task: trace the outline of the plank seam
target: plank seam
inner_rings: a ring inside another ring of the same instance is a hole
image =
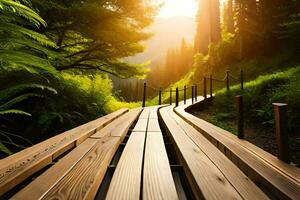
[[[246,199],[243,196],[236,187],[236,186],[233,185],[231,181],[227,178],[226,174],[216,165],[213,161],[200,146],[188,135],[185,129],[181,126],[179,124],[174,117],[173,115],[172,118],[180,128],[186,135],[201,151],[215,166],[221,173],[228,182],[236,191],[240,196],[242,199]],[[217,151],[219,150],[217,149],[216,149]],[[228,159],[227,156],[226,159]],[[184,122],[186,123],[185,120]],[[195,130],[197,131],[196,128]],[[194,128],[193,126],[192,128]]]
[[[147,132],[149,123],[150,113],[152,112],[149,112],[147,120],[147,122],[145,134],[144,146],[143,151],[143,156],[142,163],[141,174],[140,191],[140,195],[139,199],[142,200],[143,198],[143,186],[144,174],[144,170],[145,154],[146,146],[147,136]]]

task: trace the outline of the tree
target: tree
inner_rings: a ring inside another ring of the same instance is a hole
[[[156,13],[157,6],[150,1],[128,0],[120,1],[108,0],[71,0],[67,1],[55,0],[33,0],[33,6],[37,7],[42,17],[46,19],[49,27],[39,30],[53,39],[59,48],[60,52],[64,54],[64,58],[55,63],[58,70],[68,70],[72,69],[87,70],[98,70],[102,72],[106,72],[120,77],[127,78],[133,76],[143,76],[147,71],[144,64],[136,65],[127,63],[123,58],[132,56],[143,51],[144,49],[140,42],[149,38],[152,35],[142,30],[151,23]]]
[[[199,7],[197,17],[197,32],[195,40],[195,52],[206,54],[208,53],[208,47],[210,43],[216,43],[220,40],[221,36],[220,19],[220,9],[219,0],[200,0],[199,3]]]
[[[220,41],[221,35],[220,18],[220,4],[219,0],[212,0],[208,1],[210,2],[210,42],[212,43],[216,43]]]
[[[210,24],[210,1],[204,0],[199,0],[199,7],[196,19],[197,23],[197,31],[195,39],[195,52],[199,52],[205,54],[208,52],[208,48],[210,41],[210,29],[211,31]]]
[[[225,4],[223,10],[224,8],[223,13],[223,31],[231,33],[234,33],[234,15],[233,4],[233,0],[227,0]]]

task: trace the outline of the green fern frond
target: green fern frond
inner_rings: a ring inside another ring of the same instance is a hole
[[[50,64],[48,60],[44,59],[26,52],[24,51],[4,50],[0,50],[0,62],[6,63],[12,65],[26,65],[26,66],[35,68],[41,70],[49,72],[54,74],[56,71],[56,69]]]
[[[37,27],[38,27],[41,25],[46,26],[46,22],[34,11],[28,7],[17,2],[12,0],[0,0],[0,9],[4,11],[6,11],[10,13],[15,14],[19,16],[23,17],[31,22]]]
[[[57,92],[54,88],[47,86],[46,86],[39,84],[20,84],[0,91],[0,102],[4,102],[8,100],[21,93],[22,93],[26,92],[30,90],[37,89],[44,91],[48,91],[54,94],[57,94]]]
[[[11,115],[11,114],[15,115],[19,115],[32,116],[30,113],[20,110],[14,109],[8,109],[10,110],[6,110],[0,111],[0,116],[5,115]]]
[[[14,35],[19,36],[20,33],[23,34],[23,35],[33,39],[46,46],[53,47],[51,48],[56,48],[56,44],[54,42],[50,41],[48,37],[44,35],[18,25],[6,22],[1,22],[0,25],[0,32],[1,34],[1,30],[4,34],[8,32],[9,32]]]
[[[8,155],[12,155],[13,154],[1,141],[0,144],[0,152],[6,153]]]
[[[5,111],[3,110],[9,109],[13,106],[16,105],[16,104],[28,99],[31,98],[35,97],[42,98],[45,96],[34,93],[27,93],[29,94],[24,94],[16,97],[8,101],[1,105],[0,106],[0,111]]]

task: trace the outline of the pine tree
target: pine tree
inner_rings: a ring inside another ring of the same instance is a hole
[[[230,33],[234,33],[234,15],[233,4],[233,0],[227,0],[225,4],[223,10],[224,8],[223,13],[223,30]]]
[[[206,0],[199,0],[199,7],[197,15],[197,31],[195,41],[195,52],[199,52],[205,54],[209,53],[208,52],[208,48],[210,41],[210,30],[211,32],[210,23],[210,1]]]

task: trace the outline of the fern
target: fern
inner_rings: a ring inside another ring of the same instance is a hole
[[[35,97],[43,98],[45,96],[34,93],[28,93],[26,94],[20,95],[12,99],[1,105],[0,106],[0,111],[2,110],[6,110],[11,108],[13,106],[21,102],[30,98]]]
[[[7,155],[11,155],[12,153],[1,141],[0,143],[0,152],[3,152],[7,154]]]
[[[0,21],[0,33],[3,32],[7,37],[7,32],[11,33],[9,34],[11,35],[15,35],[19,37],[22,37],[22,35],[33,39],[37,41],[41,44],[47,46],[55,48],[56,46],[54,42],[50,41],[48,37],[44,35],[18,25],[14,24],[8,22]]]
[[[26,69],[31,68],[34,70],[40,70],[55,74],[56,70],[49,62],[49,61],[39,57],[26,52],[26,51],[3,50],[0,50],[0,62],[5,63],[7,67],[14,66],[25,66],[28,68]]]
[[[13,109],[8,109],[10,110],[6,110],[0,111],[0,116],[9,115],[18,115],[29,116],[33,116],[29,113],[21,110]]]
[[[3,102],[7,101],[15,96],[21,94],[19,93],[24,93],[30,90],[34,90],[37,89],[43,91],[48,91],[54,94],[57,94],[57,92],[54,88],[47,86],[46,86],[39,84],[21,84],[19,85],[15,85],[17,86],[10,87],[4,90],[0,90],[0,103]]]
[[[41,25],[46,26],[46,23],[38,14],[28,7],[12,0],[0,0],[0,9],[7,12],[16,14],[17,15],[25,18],[31,22],[31,23],[37,27],[38,27]]]

